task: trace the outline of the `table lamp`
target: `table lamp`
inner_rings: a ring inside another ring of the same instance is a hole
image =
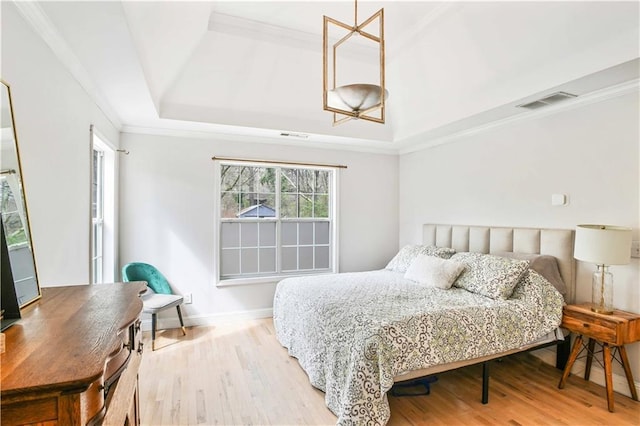
[[[617,226],[584,224],[577,225],[575,237],[574,258],[580,260],[597,264],[598,270],[593,274],[592,285],[592,311],[603,314],[613,314],[613,276],[607,269],[609,265],[621,265],[630,263],[631,245],[631,229]]]

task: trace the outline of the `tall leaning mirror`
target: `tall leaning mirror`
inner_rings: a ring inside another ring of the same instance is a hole
[[[40,298],[41,294],[37,276],[27,209],[22,178],[22,173],[12,105],[10,87],[6,82],[0,80],[1,98],[1,118],[0,187],[0,211],[2,219],[2,223],[14,285],[16,295],[19,307],[21,308]]]

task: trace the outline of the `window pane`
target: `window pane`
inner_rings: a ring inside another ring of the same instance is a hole
[[[240,193],[240,208],[239,217],[256,217],[257,209],[250,209],[250,207],[257,205],[257,193]]]
[[[221,275],[225,276],[232,275],[236,275],[240,273],[240,249],[226,249],[221,251]]]
[[[288,271],[297,270],[297,247],[282,247],[282,271]]]
[[[102,179],[102,153],[94,148],[93,153],[92,181],[92,192],[91,196],[92,204],[92,218],[97,218],[101,216],[101,206],[102,200],[100,200],[101,196],[101,185],[103,184]]]
[[[3,216],[3,219],[7,244],[9,247],[13,245],[27,242],[27,237],[25,229],[21,218],[17,211],[13,211],[15,212],[8,213]]]
[[[329,244],[329,238],[330,232],[329,234],[330,227],[328,222],[315,222],[315,244]]]
[[[233,223],[225,222],[221,224],[221,247],[225,248],[240,247],[240,223]]]
[[[94,226],[95,231],[94,248],[94,257],[101,257],[103,253],[103,234],[104,236],[103,227],[103,223],[96,223]]]
[[[309,169],[298,169],[298,191],[304,193],[312,193],[314,186],[314,171]]]
[[[281,209],[280,213],[281,217],[286,218],[294,218],[298,217],[297,210],[297,195],[293,194],[281,194]]]
[[[298,217],[310,218],[313,217],[313,197],[309,194],[300,194],[298,200],[299,204]]]
[[[258,223],[242,223],[240,231],[241,237],[241,247],[258,247]],[[242,268],[244,272],[244,264]]]
[[[299,269],[304,270],[313,269],[313,247],[299,247]]]
[[[313,245],[313,223],[309,222],[299,223],[299,245]]]
[[[17,207],[14,195],[9,184],[4,177],[1,181],[2,185],[1,187],[2,195],[2,212],[12,211],[11,212],[17,211]]]
[[[330,250],[328,246],[322,247],[315,247],[315,269],[326,269],[330,267],[329,258],[329,254]]]
[[[91,254],[94,259],[98,256],[97,233],[97,228],[96,223],[92,224],[92,236],[91,240],[92,244],[92,252]],[[7,245],[11,246],[11,244],[7,241]]]
[[[281,191],[284,192],[292,193],[298,192],[297,177],[297,169],[286,169],[282,168],[281,171]]]
[[[328,194],[329,190],[329,172],[325,171],[315,170],[315,193]]]
[[[328,206],[329,202],[328,195],[314,195],[314,217],[323,218],[328,218],[329,209]]]
[[[297,245],[297,222],[284,222],[281,226],[281,245]]]
[[[240,179],[241,167],[237,166],[225,165],[221,165],[221,192],[230,191],[239,191],[239,185]]]
[[[275,193],[276,189],[275,181],[276,179],[276,173],[275,168],[258,168],[256,177],[257,179],[256,191],[263,193]]]
[[[244,249],[244,247],[241,251],[241,271],[243,274],[248,273],[254,273],[258,272],[258,249],[253,248],[249,249]]]
[[[259,272],[271,273],[276,272],[276,248],[267,248],[265,249],[260,249],[259,256]]]
[[[243,166],[241,172],[239,191],[244,192],[257,192],[256,182],[257,182],[256,178],[259,168],[255,167],[249,167]]]
[[[270,246],[276,246],[276,223],[272,222],[266,223],[259,223],[259,244],[261,247]]]
[[[96,218],[97,216],[98,207],[97,202],[98,188],[98,184],[96,180],[95,172],[95,168],[94,171],[94,175],[92,185],[91,201],[92,211],[92,218]],[[94,162],[94,168],[95,166],[95,160]]]
[[[239,194],[232,192],[223,192],[221,196],[221,218],[235,218],[239,211]]]
[[[275,200],[275,194],[269,194],[260,193],[258,196],[258,204],[260,205],[257,216],[264,218],[271,218],[276,217]]]

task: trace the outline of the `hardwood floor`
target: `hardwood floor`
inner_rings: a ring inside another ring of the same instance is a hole
[[[326,425],[334,425],[337,419],[325,406],[323,393],[310,385],[306,374],[275,338],[271,319],[187,329],[187,337],[176,330],[160,332],[156,341],[156,352],[150,351],[150,337],[145,333],[146,347],[140,370],[141,416],[143,425]],[[640,404],[621,394],[615,393],[615,413],[607,412],[605,388],[571,375],[563,391],[556,388],[562,372],[528,354],[519,354],[491,364],[491,374],[489,404],[481,405],[481,366],[472,366],[438,375],[438,381],[431,386],[431,394],[427,396],[389,397],[391,412],[390,425],[636,425],[640,424]]]

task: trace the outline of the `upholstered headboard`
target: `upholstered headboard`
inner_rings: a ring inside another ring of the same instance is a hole
[[[574,230],[561,229],[522,228],[435,224],[423,224],[423,244],[454,248],[457,252],[477,252],[484,253],[515,252],[531,254],[541,254],[554,256],[557,260],[561,275],[568,289],[566,297],[567,302],[575,302],[575,264],[573,256],[574,240]]]

